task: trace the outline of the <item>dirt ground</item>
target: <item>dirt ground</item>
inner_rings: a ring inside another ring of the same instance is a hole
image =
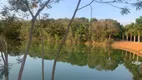
[[[121,49],[129,51],[133,52],[132,51],[140,52],[138,53],[142,54],[142,42],[136,42],[124,41],[120,41],[118,42],[114,42],[111,46],[116,49]]]

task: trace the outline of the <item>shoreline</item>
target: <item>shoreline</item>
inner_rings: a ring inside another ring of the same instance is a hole
[[[126,41],[117,41],[111,44],[111,46],[112,48],[117,49],[123,50],[131,52],[140,56],[142,56],[142,42],[138,42]]]

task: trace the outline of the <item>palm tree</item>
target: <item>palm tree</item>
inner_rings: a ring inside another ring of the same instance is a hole
[[[140,31],[142,28],[140,24],[135,24],[135,27],[138,37],[137,39],[139,43],[141,40],[140,39],[141,35]]]
[[[135,26],[137,30],[138,38],[138,42],[142,41],[140,40],[141,34],[140,32],[142,29],[141,25],[142,27],[142,16],[140,16],[140,17],[136,19],[136,25]]]
[[[134,40],[132,41],[136,42],[137,31],[136,24],[134,24],[133,28],[134,32],[133,30]]]
[[[128,29],[129,25],[126,25],[125,28],[125,33],[124,33],[126,37],[126,41],[128,41],[129,35],[129,30],[128,32],[129,28]]]
[[[128,25],[128,32],[130,36],[130,41],[133,41],[134,29],[134,23],[132,23]]]

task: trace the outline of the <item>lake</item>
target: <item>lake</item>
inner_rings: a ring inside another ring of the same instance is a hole
[[[142,79],[141,68],[142,63],[141,65],[142,58],[134,54],[127,51],[125,51],[113,49],[109,47],[86,46],[82,44],[78,45],[66,45],[64,46],[60,55],[57,61],[57,63],[55,73],[55,80],[138,80]],[[42,62],[41,55],[41,44],[37,43],[36,44],[32,44],[26,62],[24,69],[22,80],[42,80],[42,65],[41,60]],[[18,73],[21,65],[20,66],[19,60],[23,57],[24,51],[24,46],[26,45],[22,45],[18,51],[14,52],[9,52],[9,68],[9,75],[5,77],[5,71],[3,71],[1,67],[0,70],[0,80],[6,80],[8,76],[10,80],[17,80]],[[55,54],[59,46],[58,44],[49,44],[45,46],[44,50],[45,56],[44,55],[45,65],[44,63],[45,71],[45,80],[51,80],[52,69],[54,60]],[[3,64],[2,58],[0,58],[0,63]]]

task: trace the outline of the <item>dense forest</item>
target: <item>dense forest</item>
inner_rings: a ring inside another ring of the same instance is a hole
[[[68,35],[67,40],[66,42],[69,43],[73,44],[89,42],[92,43],[102,43],[100,42],[106,43],[110,43],[117,40],[123,40],[132,41],[136,42],[136,41],[140,42],[141,40],[141,35],[142,33],[140,31],[141,29],[142,17],[137,18],[135,23],[133,23],[126,25],[125,26],[120,24],[118,21],[110,19],[101,19],[99,20],[95,18],[93,18],[90,20],[84,17],[80,18],[75,18],[72,24],[71,23],[71,28]],[[60,42],[63,38],[65,34],[67,24],[69,23],[70,19],[64,18],[62,19],[50,19],[42,20],[44,19],[38,20],[36,22],[35,27],[33,31],[33,41],[37,41],[36,40],[40,41],[42,36],[43,36],[45,41],[48,42],[55,42],[60,43]],[[30,21],[24,20],[20,20],[17,18],[13,17],[9,17],[4,20],[1,20],[0,23],[0,30],[1,39],[2,37],[7,44],[8,44],[14,41],[20,41],[18,42],[25,41],[28,39],[28,34],[30,23]],[[41,36],[41,31],[42,31],[42,35]]]

